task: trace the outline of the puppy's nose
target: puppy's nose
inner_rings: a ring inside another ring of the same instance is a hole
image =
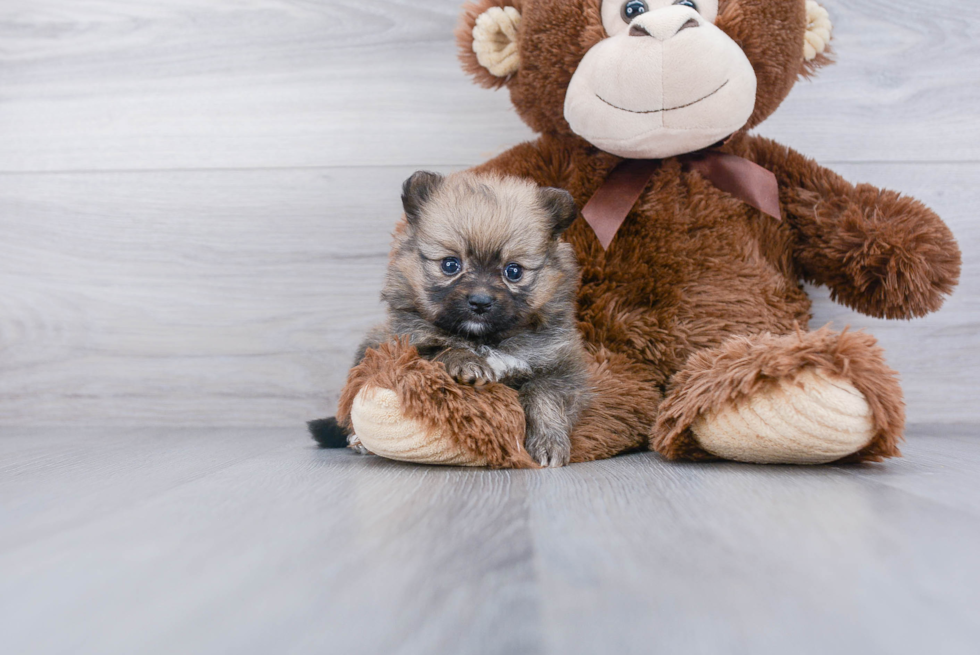
[[[486,294],[472,294],[467,298],[470,309],[477,314],[483,314],[490,310],[493,304],[493,298]]]

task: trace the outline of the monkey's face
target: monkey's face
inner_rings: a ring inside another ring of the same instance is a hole
[[[724,32],[714,25],[718,7],[718,0],[602,0],[601,11],[602,25],[609,36],[588,50],[569,83],[563,112],[572,130],[602,150],[625,158],[662,158],[705,148],[735,133],[745,125],[754,111],[757,80],[752,66],[742,49]]]
[[[736,132],[755,127],[776,110],[800,76],[806,77],[831,61],[824,52],[830,37],[830,21],[812,0],[470,0],[457,33],[464,68],[486,87],[507,87],[519,115],[537,132],[564,137],[579,137],[602,150],[627,158],[665,158],[706,148]]]

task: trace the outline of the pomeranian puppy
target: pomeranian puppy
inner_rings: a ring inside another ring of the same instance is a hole
[[[387,322],[371,331],[358,350],[355,366],[369,349],[399,337],[408,337],[424,358],[442,363],[457,382],[479,386],[495,381],[517,389],[526,417],[525,450],[544,467],[557,467],[569,463],[571,431],[590,396],[585,351],[576,327],[575,308],[579,273],[573,249],[560,238],[578,214],[572,197],[562,189],[542,188],[524,180],[459,173],[447,177],[420,170],[404,183],[402,196],[406,220],[397,231],[382,297],[387,306]],[[310,423],[311,433],[326,446],[337,424],[328,419]],[[357,437],[350,435],[350,445],[359,448]]]

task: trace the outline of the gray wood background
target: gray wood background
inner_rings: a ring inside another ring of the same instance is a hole
[[[391,228],[399,214],[398,184],[415,169],[455,170],[475,164],[532,135],[510,109],[508,96],[476,88],[458,69],[452,36],[460,0],[5,0],[0,3],[0,425],[296,426],[310,417],[332,412],[355,343],[381,312],[377,299]],[[760,131],[798,149],[856,181],[868,181],[915,195],[939,211],[957,234],[966,257],[962,285],[942,313],[914,322],[876,322],[830,303],[818,288],[815,322],[868,328],[880,338],[905,382],[911,423],[976,421],[973,386],[980,380],[980,285],[978,278],[980,183],[980,5],[970,0],[824,0],[835,22],[838,63],[799,87]]]

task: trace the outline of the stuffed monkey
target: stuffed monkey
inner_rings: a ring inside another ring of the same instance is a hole
[[[808,328],[811,306],[802,282],[828,286],[835,301],[871,316],[907,320],[937,310],[959,280],[961,252],[942,219],[917,200],[866,184],[854,184],[785,146],[749,133],[777,109],[797,81],[829,63],[831,24],[826,11],[811,0],[481,0],[465,8],[457,35],[464,67],[483,87],[506,88],[519,115],[539,135],[474,169],[517,176],[570,191],[583,212],[565,236],[576,250],[583,271],[577,318],[589,348],[595,399],[572,435],[572,462],[583,462],[649,447],[669,459],[805,464],[870,461],[896,456],[905,423],[901,387],[872,335]],[[501,467],[536,467],[522,447],[524,419],[515,391],[497,384],[479,389],[456,384],[439,364],[425,361],[407,343],[389,343],[370,353],[351,373],[336,417],[368,450],[385,457],[425,463]]]

